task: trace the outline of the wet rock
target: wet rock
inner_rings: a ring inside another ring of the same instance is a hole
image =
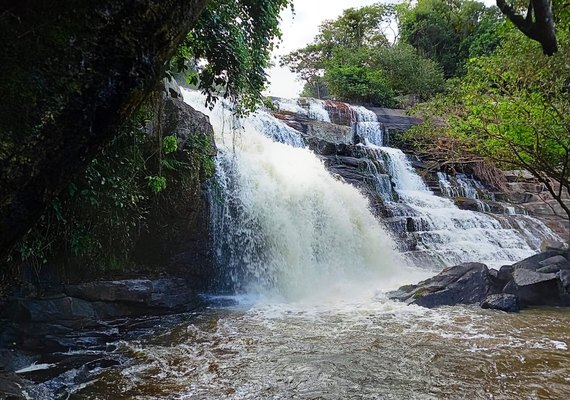
[[[520,305],[517,296],[511,294],[507,294],[501,293],[487,296],[481,304],[481,308],[486,309],[492,309],[499,310],[507,312],[516,312],[520,311]]]
[[[388,294],[389,298],[430,308],[448,305],[467,304],[481,303],[492,289],[492,278],[486,265],[479,263],[465,263],[444,270],[439,274],[434,277],[419,283],[418,285],[410,285],[402,287],[396,291]]]
[[[541,244],[541,251],[543,252],[551,250],[564,250],[568,248],[568,245],[562,242],[555,241],[551,240],[544,240]]]
[[[11,373],[0,373],[0,398],[7,400],[25,400],[30,397],[25,396],[23,390],[25,386],[24,381],[16,375]]]
[[[136,279],[112,281],[106,281],[92,282],[75,285],[67,285],[65,289],[67,294],[76,298],[94,302],[121,303],[129,303],[135,305],[143,305],[150,308],[156,308],[175,309],[184,308],[188,305],[193,305],[197,296],[193,291],[189,289],[185,280],[180,278],[160,278],[158,279]]]
[[[498,273],[498,279],[502,281],[507,282],[511,280],[512,278],[513,271],[513,267],[509,265],[504,265],[506,266],[501,266]]]
[[[205,281],[213,263],[210,238],[209,209],[207,183],[214,171],[216,150],[213,129],[207,116],[195,110],[179,98],[163,96],[160,104],[161,110],[160,117],[152,123],[166,135],[176,136],[179,150],[171,155],[186,166],[183,169],[172,171],[168,186],[157,198],[146,220],[147,228],[141,232],[132,255],[132,261],[137,264],[154,267],[159,266],[160,272],[165,272],[170,276],[189,278],[190,283],[196,283],[196,290],[203,290],[205,285],[198,284]]]

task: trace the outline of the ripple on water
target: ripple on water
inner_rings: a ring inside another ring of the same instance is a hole
[[[135,341],[121,342],[117,349],[127,361],[122,366],[104,371],[85,387],[80,388],[71,398],[92,399],[184,399],[188,398],[209,399],[421,399],[460,398],[511,399],[516,398],[557,399],[570,398],[570,356],[568,352],[570,313],[560,309],[529,310],[518,314],[507,314],[468,307],[454,307],[431,310],[395,303],[377,295],[373,301],[340,302],[324,306],[301,304],[264,304],[207,309],[191,321]]]

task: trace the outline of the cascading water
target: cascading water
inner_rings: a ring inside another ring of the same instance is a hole
[[[399,215],[408,218],[401,229],[409,229],[418,246],[409,255],[420,265],[428,265],[449,266],[471,261],[482,262],[496,267],[518,261],[535,253],[543,239],[561,240],[552,231],[541,222],[529,216],[520,216],[514,221],[504,218],[491,216],[484,213],[490,211],[489,205],[479,199],[479,193],[484,189],[480,183],[465,176],[456,176],[452,185],[447,174],[438,173],[440,188],[444,194],[450,197],[465,197],[477,201],[479,212],[459,209],[450,199],[436,196],[417,173],[404,153],[398,149],[383,147],[383,128],[372,111],[360,106],[352,106],[355,117],[355,131],[364,141],[364,147],[369,157],[382,164],[394,184],[400,202],[406,206],[406,213],[411,211],[411,215]],[[383,182],[385,175],[376,174],[378,178],[377,191],[389,205],[394,202],[392,193]],[[489,194],[489,199],[494,200],[493,194]]]
[[[533,233],[527,238],[505,221],[501,221],[489,215],[472,211],[459,209],[450,199],[439,197],[432,193],[413,168],[406,156],[400,149],[379,148],[379,156],[384,158],[388,170],[395,184],[395,188],[402,202],[409,206],[417,214],[413,217],[418,228],[414,233],[420,252],[438,260],[446,266],[468,261],[478,261],[493,266],[498,266],[518,261],[533,254],[536,248],[529,247],[529,240],[536,239]],[[544,226],[543,237],[552,238],[554,234]]]
[[[330,117],[324,106],[324,101],[311,98],[302,98],[298,100],[292,99],[276,98],[275,103],[280,111],[286,111],[306,116],[308,118],[314,120],[327,122],[331,122]]]
[[[222,266],[220,280],[226,282],[226,288],[235,291],[278,293],[288,298],[296,298],[315,293],[320,289],[329,290],[344,281],[377,282],[386,281],[403,267],[393,241],[370,212],[367,199],[353,187],[332,177],[314,153],[307,149],[297,147],[301,138],[291,133],[292,129],[268,115],[255,114],[243,121],[243,128],[233,141],[229,141],[223,125],[229,114],[220,104],[211,111],[204,108],[202,95],[184,90],[185,101],[209,116],[218,136],[219,150],[217,176],[217,197],[222,198],[213,209],[214,230],[218,264]],[[283,143],[271,140],[276,137],[282,139]]]
[[[375,113],[361,106],[352,106],[355,117],[355,127],[357,135],[364,139],[365,143],[377,146],[383,146],[384,142],[384,136],[382,127]]]

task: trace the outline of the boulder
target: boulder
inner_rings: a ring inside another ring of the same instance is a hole
[[[561,270],[570,269],[570,263],[562,254],[557,256],[551,257],[538,263],[543,267],[537,269],[536,271],[540,273],[555,273]]]
[[[490,295],[485,298],[481,304],[482,309],[492,309],[499,310],[507,312],[516,312],[520,311],[520,305],[517,296],[510,294],[506,294],[502,293],[500,294],[496,294]]]
[[[559,281],[556,274],[551,274],[539,273],[529,269],[521,268],[515,270],[513,274],[513,279],[504,289],[504,293],[517,296],[522,306],[545,305],[558,305],[560,301]]]
[[[159,308],[175,310],[182,309],[195,305],[196,293],[188,287],[187,283],[184,279],[178,278],[161,278],[157,279],[137,279],[110,281],[104,281],[92,282],[75,285],[67,285],[65,290],[67,294],[76,298],[93,302],[124,303],[127,305],[142,305],[148,308]]]
[[[541,244],[541,251],[544,252],[550,250],[564,250],[568,248],[568,245],[562,242],[550,240],[544,240]]]
[[[23,390],[26,384],[23,380],[16,375],[11,373],[0,372],[0,398],[7,400],[25,400],[31,398],[24,394]]]
[[[505,283],[511,280],[512,278],[513,270],[513,266],[507,265],[500,267],[498,275],[498,279],[505,282]]]
[[[522,269],[528,269],[534,271],[542,267],[541,262],[550,258],[560,255],[562,253],[558,250],[547,250],[547,251],[539,253],[514,264],[512,265],[513,270]]]
[[[445,269],[439,274],[434,277],[419,283],[418,285],[410,285],[399,288],[397,291],[389,293],[388,297],[392,299],[403,301],[409,304],[413,304],[431,308],[448,305],[467,304],[473,304],[482,302],[492,289],[493,285],[492,278],[486,265],[479,263],[466,263]]]

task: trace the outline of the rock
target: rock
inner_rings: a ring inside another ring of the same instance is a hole
[[[562,271],[558,272],[557,276],[561,284],[563,289],[568,293],[570,293],[570,270],[560,270]]]
[[[504,293],[517,296],[522,306],[549,305],[558,305],[560,302],[559,280],[556,274],[549,274],[539,273],[526,268],[521,268],[514,271],[513,276],[513,280],[503,289]]]
[[[554,257],[561,254],[559,250],[547,250],[547,251],[537,254],[512,265],[513,270],[524,269],[535,271],[543,266],[539,263],[549,258]]]
[[[168,78],[164,78],[163,81],[164,85],[164,89],[166,93],[169,97],[175,98],[182,99],[183,97],[180,87],[176,81],[172,79]]]
[[[550,240],[544,240],[541,244],[541,251],[543,252],[551,250],[564,250],[568,248],[568,245],[562,242]]]
[[[492,289],[492,278],[489,274],[489,270],[486,265],[479,263],[465,263],[460,265],[448,268],[444,270],[439,274],[434,277],[419,283],[418,285],[410,285],[402,287],[396,291],[388,294],[389,298],[430,308],[448,305],[467,304],[471,304],[480,303],[488,294]]]
[[[498,279],[502,281],[507,282],[511,280],[512,278],[513,271],[513,267],[508,265],[506,265],[500,267],[498,275]]]
[[[24,381],[16,375],[12,373],[6,373],[0,372],[0,398],[7,400],[25,400],[30,398],[25,396],[23,390],[25,386]]]
[[[559,270],[570,269],[570,262],[563,256],[559,255],[547,259],[538,263],[543,267],[537,269],[537,272],[544,273],[555,273],[559,271]]]
[[[195,110],[180,99],[162,96],[162,114],[155,123],[165,135],[171,135],[177,138],[179,151],[173,153],[173,157],[186,166],[182,169],[171,171],[167,188],[157,198],[146,220],[148,228],[141,232],[132,255],[134,263],[149,266],[160,266],[160,271],[165,272],[170,276],[176,276],[185,278],[206,277],[213,263],[210,236],[210,205],[208,201],[207,182],[214,172],[216,151],[213,129],[207,116]],[[188,279],[193,283],[198,283],[199,279]]]
[[[184,279],[178,278],[160,278],[158,279],[137,279],[113,281],[106,281],[92,282],[75,285],[67,285],[65,289],[67,294],[76,298],[94,302],[129,303],[133,305],[143,305],[149,308],[160,308],[176,310],[186,308],[186,306],[195,304],[196,296],[195,292],[189,289]]]
[[[98,318],[93,304],[88,301],[67,296],[61,296],[54,298],[46,298],[36,299],[24,298],[14,299],[8,306],[7,316],[16,321],[27,322],[59,322],[77,320],[94,320]]]
[[[516,312],[520,311],[520,305],[517,296],[510,294],[505,294],[501,293],[487,296],[483,301],[480,306],[484,309],[494,309],[503,311],[508,312]]]
[[[525,269],[519,269],[514,271],[513,276],[513,280],[517,286],[526,286],[535,285],[544,282],[550,281],[556,278],[556,274],[549,274],[539,273],[531,270]]]

